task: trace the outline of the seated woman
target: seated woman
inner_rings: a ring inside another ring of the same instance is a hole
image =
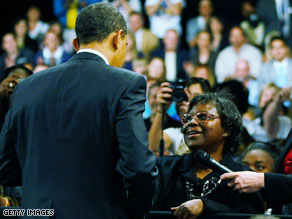
[[[191,152],[182,156],[162,156],[157,159],[157,164],[160,174],[160,181],[153,202],[153,210],[168,211],[172,208],[176,217],[183,218],[191,218],[203,214],[224,212],[225,213],[264,213],[264,207],[261,192],[246,194],[241,194],[229,187],[227,181],[219,181],[220,174],[198,163],[194,158],[196,151],[200,149],[210,154],[211,157],[230,169],[234,171],[250,169],[241,164],[234,162],[231,155],[237,148],[239,144],[240,135],[242,128],[242,122],[241,115],[233,102],[221,94],[215,93],[203,93],[193,98],[190,103],[188,113],[182,117],[184,139]]]

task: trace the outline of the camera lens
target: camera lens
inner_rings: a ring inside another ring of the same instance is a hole
[[[178,82],[174,84],[170,87],[173,89],[172,96],[172,100],[176,102],[180,102],[185,101],[188,99],[186,93],[184,91],[185,85],[183,84],[185,84],[184,80],[181,80],[181,79],[177,81]]]
[[[183,89],[177,89],[173,91],[172,97],[173,101],[178,102],[182,102],[182,101],[186,100],[186,95]]]

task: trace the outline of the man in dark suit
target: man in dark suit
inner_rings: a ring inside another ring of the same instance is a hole
[[[72,42],[77,53],[67,62],[38,73],[27,78],[17,85],[14,91],[13,100],[0,136],[0,185],[22,185],[23,190],[22,203],[22,208],[39,209],[54,209],[55,218],[143,218],[150,208],[157,172],[155,168],[155,156],[147,147],[147,136],[142,114],[144,110],[146,82],[143,76],[120,68],[124,61],[127,43],[127,33],[126,22],[118,10],[109,4],[104,3],[90,4],[79,13],[76,23],[76,39]]]
[[[277,208],[283,205],[288,204],[292,202],[292,189],[291,191],[292,183],[292,175],[288,175],[276,173],[260,173],[249,171],[242,171],[238,172],[226,173],[220,176],[222,180],[230,179],[231,181],[227,184],[240,192],[248,193],[255,192],[261,189],[264,189],[265,199],[269,207]]]

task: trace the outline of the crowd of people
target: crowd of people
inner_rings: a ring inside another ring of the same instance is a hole
[[[217,15],[214,0],[203,0],[188,2],[181,0],[146,0],[143,4],[138,0],[115,0],[109,2],[123,15],[128,29],[125,59],[120,68],[136,72],[146,79],[146,98],[144,103],[145,109],[143,113],[144,124],[135,131],[146,129],[150,150],[156,154],[156,166],[161,177],[152,201],[152,210],[174,211],[177,217],[199,216],[203,213],[231,213],[292,214],[291,206],[288,202],[278,206],[268,206],[265,202],[261,190],[251,194],[242,194],[228,187],[225,179],[220,184],[220,174],[198,163],[193,156],[198,148],[207,152],[214,158],[234,171],[250,170],[261,173],[275,173],[292,174],[292,149],[286,140],[292,127],[292,53],[292,16],[289,11],[292,7],[288,1],[260,0],[255,1],[245,0],[241,1],[242,20],[231,27],[224,17]],[[53,69],[77,54],[75,49],[80,47],[71,42],[75,37],[75,21],[81,9],[98,1],[69,1],[53,0],[55,19],[48,23],[42,20],[40,8],[35,5],[29,6],[24,17],[17,18],[11,30],[2,36],[2,52],[0,56],[0,131],[5,121],[5,117],[12,104],[14,91],[17,85],[31,76],[48,69]],[[21,202],[21,187],[11,187],[3,186],[0,191],[0,206],[19,206]],[[184,13],[189,4],[197,4],[198,11],[187,17]],[[31,95],[34,95],[34,87],[30,88]],[[150,23],[148,28],[145,19]]]

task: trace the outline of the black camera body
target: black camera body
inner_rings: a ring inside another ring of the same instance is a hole
[[[172,100],[176,102],[178,102],[187,101],[188,99],[188,98],[184,90],[185,86],[185,81],[182,79],[177,79],[179,80],[175,83],[172,83],[169,87],[173,89],[172,96]]]

